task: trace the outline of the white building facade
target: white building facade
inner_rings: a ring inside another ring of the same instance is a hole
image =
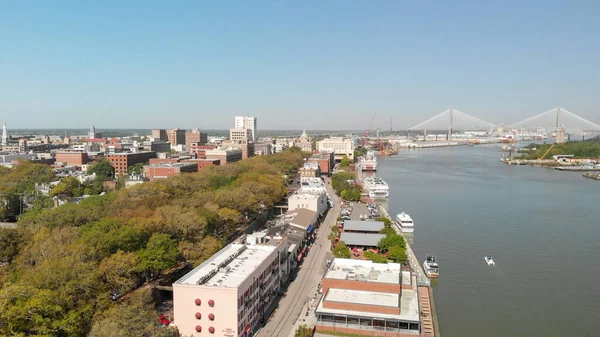
[[[317,142],[317,151],[322,152],[334,152],[336,160],[341,160],[346,155],[350,160],[354,160],[354,142],[352,139],[340,137],[332,137]]]
[[[327,195],[325,191],[300,189],[297,191],[288,198],[288,209],[293,210],[301,208],[305,208],[316,212],[319,216],[324,214],[328,206],[328,202]]]
[[[173,284],[174,323],[183,337],[196,337],[209,335],[243,337],[253,334],[261,323],[268,315],[267,311],[273,304],[281,287],[283,273],[289,274],[289,264],[288,243],[286,239],[274,240],[265,237],[264,233],[248,236],[246,242],[237,242],[230,244]]]
[[[251,136],[251,142],[255,142],[257,138],[257,118],[255,117],[241,116],[236,116],[235,119],[235,129],[250,130]]]

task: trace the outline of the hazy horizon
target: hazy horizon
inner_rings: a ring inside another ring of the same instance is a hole
[[[93,124],[98,128],[176,128],[229,129],[236,114],[258,117],[258,130],[305,129],[366,129],[377,110],[371,129],[389,130],[392,117],[394,130],[405,130],[451,107],[493,123],[512,123],[560,106],[600,125],[598,94],[600,90],[600,20],[600,7],[597,2],[535,2],[507,1],[494,3],[410,2],[246,2],[217,3],[191,2],[144,2],[126,1],[36,3],[33,11],[30,4],[17,2],[0,4],[0,37],[5,47],[0,57],[0,119],[6,119],[9,129],[74,128]]]

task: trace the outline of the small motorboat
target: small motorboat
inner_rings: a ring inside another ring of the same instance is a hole
[[[428,254],[426,259],[423,263],[423,267],[425,272],[427,276],[431,278],[435,278],[439,277],[439,266],[434,256]]]
[[[495,263],[492,257],[493,256],[486,256],[484,259],[488,265],[495,265]]]

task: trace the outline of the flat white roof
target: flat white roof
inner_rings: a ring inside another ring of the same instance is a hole
[[[329,289],[324,300],[329,301],[348,303],[356,304],[375,305],[391,307],[398,307],[399,301],[399,294],[386,293],[350,290],[344,289]]]
[[[292,195],[288,198],[305,199],[314,199],[319,198],[322,194],[326,193],[325,192],[324,188],[322,191],[308,190],[302,188],[298,190]]]
[[[263,263],[266,259],[278,247],[271,245],[250,245],[234,243],[225,247],[209,259],[177,281],[176,284],[197,285],[212,287],[236,288]]]
[[[332,279],[353,280],[369,282],[373,282],[397,284],[401,284],[401,265],[397,263],[389,263],[385,264],[375,263],[365,260],[343,259],[335,258],[324,277],[325,278]]]
[[[396,301],[394,306],[398,308],[398,295],[394,294],[383,294],[386,295],[392,295],[388,297],[380,296],[382,293],[359,291],[343,290],[331,288],[328,291],[328,295],[322,298],[316,310],[317,314],[326,314],[356,317],[365,317],[412,322],[418,323],[420,320],[420,313],[418,295],[418,291],[416,285],[416,276],[409,276],[415,285],[412,289],[403,289],[400,298],[400,314],[388,314],[360,311],[324,308],[322,303],[326,300],[359,304],[363,304],[391,306],[391,303],[395,296]],[[329,299],[329,294],[333,291],[333,299]],[[364,303],[366,301],[372,301],[374,302]]]

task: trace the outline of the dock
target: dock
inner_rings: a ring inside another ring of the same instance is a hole
[[[394,220],[390,216],[387,211],[379,202],[377,205],[381,214],[392,221],[392,226],[396,233],[404,237],[406,244],[406,251],[408,263],[411,270],[416,277],[417,283],[419,301],[419,305],[421,316],[421,337],[439,337],[440,335],[439,327],[433,299],[433,293],[431,289],[431,281],[426,275],[419,261],[407,240],[406,237]]]
[[[567,166],[555,167],[556,170],[569,171],[577,171],[584,172],[595,171],[600,172],[600,167],[596,166],[587,166],[583,165],[585,166]]]
[[[382,203],[374,200],[382,217],[388,218],[392,223],[392,227],[396,233],[404,238],[406,243],[406,252],[408,265],[414,276],[416,276],[419,300],[419,308],[421,316],[421,323],[422,329],[420,337],[440,337],[440,332],[431,286],[431,281],[427,276],[419,260],[410,245],[405,235],[388,212]],[[363,172],[357,171],[357,179],[359,184],[363,187]]]

